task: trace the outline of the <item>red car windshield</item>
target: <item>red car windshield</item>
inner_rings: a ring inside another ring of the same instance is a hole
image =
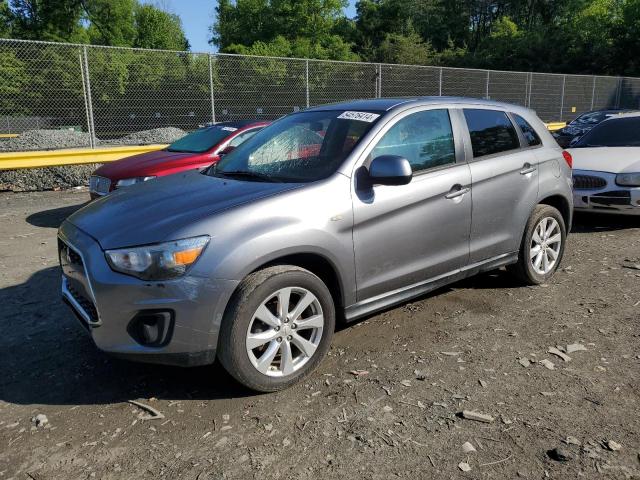
[[[234,127],[224,126],[213,126],[198,130],[186,135],[170,145],[166,150],[173,152],[196,153],[202,153],[209,150],[216,145],[221,142],[238,129]]]

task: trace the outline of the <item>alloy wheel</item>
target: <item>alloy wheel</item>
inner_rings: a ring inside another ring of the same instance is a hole
[[[314,294],[305,288],[297,287],[288,287],[276,291],[262,302],[254,314],[247,330],[246,339],[246,351],[254,367],[261,373],[268,376],[281,377],[290,375],[304,366],[313,356],[321,341],[325,322],[320,302]]]
[[[554,269],[560,253],[562,242],[562,235],[560,226],[557,220],[551,217],[543,217],[535,228],[532,236],[530,248],[530,261],[535,272],[540,275],[546,275]]]

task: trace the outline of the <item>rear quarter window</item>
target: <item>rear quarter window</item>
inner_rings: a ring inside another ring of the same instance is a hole
[[[522,133],[526,141],[529,146],[536,146],[542,143],[539,136],[533,127],[522,117],[516,114],[513,114],[514,118]]]
[[[520,148],[519,139],[514,126],[505,112],[492,110],[478,109],[464,109],[464,113],[470,135],[474,158],[490,155]]]

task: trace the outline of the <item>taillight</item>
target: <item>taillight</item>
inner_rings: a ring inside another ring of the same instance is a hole
[[[573,160],[571,154],[568,152],[563,150],[562,153],[563,156],[567,164],[571,169],[573,165]]]

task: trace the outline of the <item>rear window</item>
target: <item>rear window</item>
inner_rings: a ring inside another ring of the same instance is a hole
[[[541,141],[538,135],[534,129],[525,119],[518,115],[514,113],[515,120],[521,130],[523,135],[529,146],[536,146],[541,144]]]
[[[621,117],[602,122],[587,133],[577,142],[576,147],[611,147],[640,146],[640,117],[629,117],[627,118]]]
[[[209,150],[235,132],[238,128],[225,126],[214,126],[197,130],[181,138],[170,145],[166,150],[176,152],[201,153]]]
[[[491,110],[477,109],[464,109],[464,113],[470,134],[473,152],[475,158],[520,148],[518,136],[514,127],[505,112]]]

